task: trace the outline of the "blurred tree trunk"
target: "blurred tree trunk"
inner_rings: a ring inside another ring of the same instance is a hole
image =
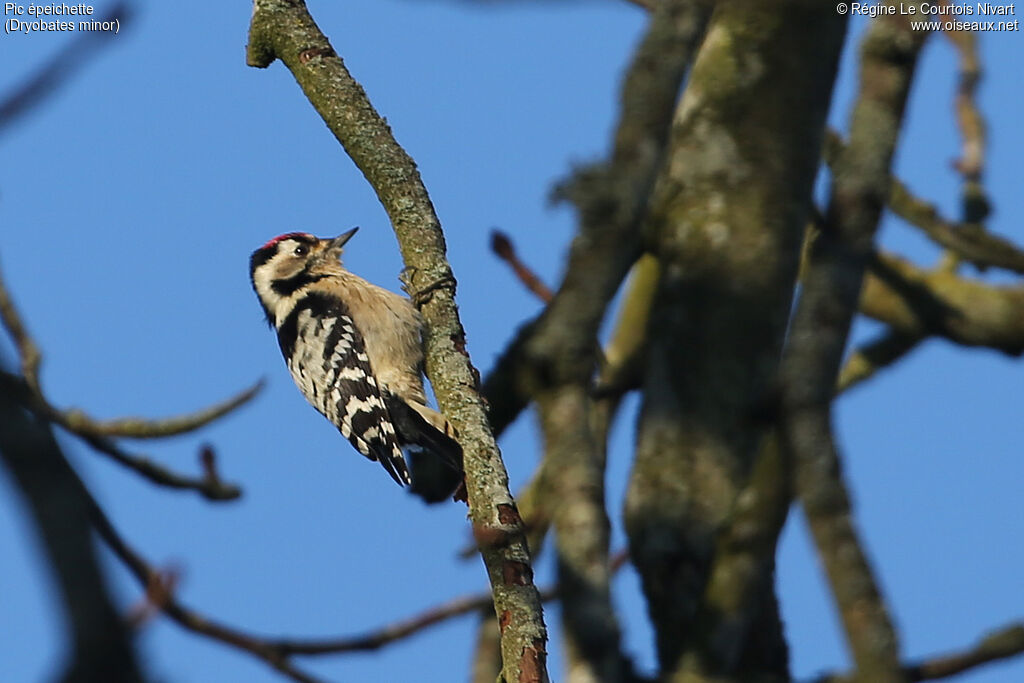
[[[92,537],[90,500],[77,476],[67,463],[54,437],[52,427],[26,410],[16,399],[18,379],[4,373],[0,383],[0,457],[23,496],[36,527],[59,590],[72,657],[60,678],[71,683],[132,683],[143,680],[136,663],[125,623],[114,608],[99,564]]]
[[[832,5],[792,0],[753,3],[719,2],[676,115],[668,159],[652,198],[650,238],[663,269],[651,316],[637,449],[625,509],[632,559],[640,573],[657,637],[657,651],[664,681],[728,680],[746,667],[782,679],[789,677],[771,578],[773,564],[769,553],[752,600],[740,600],[733,628],[719,632],[693,628],[697,614],[708,611],[706,588],[719,537],[726,532],[765,437],[768,423],[761,414],[772,393],[796,279],[803,230],[811,211],[811,198],[827,111],[846,25]],[[767,477],[769,485],[780,486],[786,477]]]

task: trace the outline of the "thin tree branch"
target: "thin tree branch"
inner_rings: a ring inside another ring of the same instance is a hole
[[[26,384],[31,391],[37,395],[41,394],[39,387],[39,368],[42,361],[42,355],[38,347],[28,331],[3,279],[2,272],[0,272],[0,320],[15,344],[20,358],[20,368]]]
[[[489,592],[481,592],[454,598],[427,609],[417,614],[356,636],[326,639],[267,639],[265,643],[267,647],[285,656],[300,655],[309,656],[335,654],[360,651],[374,651],[404,639],[426,629],[451,619],[478,612],[492,605],[494,596]],[[615,573],[628,563],[628,553],[620,551],[611,556],[610,570]],[[539,591],[542,601],[547,602],[562,598],[562,592],[558,586],[552,586]]]
[[[108,31],[79,31],[73,39],[31,77],[21,84],[0,101],[0,135],[15,122],[41,103],[72,77],[76,70],[86,63],[88,58],[97,53],[98,49],[111,44],[115,34]],[[133,2],[118,2],[112,6],[106,14],[97,20],[104,22],[115,22],[127,24],[134,10]]]
[[[495,255],[508,264],[522,284],[543,303],[549,303],[553,297],[553,293],[531,268],[524,263],[518,256],[511,239],[504,233],[496,229],[491,231],[491,250]]]
[[[1008,240],[988,232],[980,223],[972,222],[954,223],[942,217],[935,206],[916,196],[898,179],[892,178],[888,192],[887,201],[890,210],[909,224],[920,229],[926,236],[938,245],[954,252],[965,260],[981,268],[996,267],[1019,273],[1024,273],[1024,250]],[[827,136],[823,151],[823,157],[829,166],[834,167],[846,147],[840,135],[833,131]]]
[[[477,613],[489,607],[493,608],[493,597],[489,591],[455,598],[435,606],[413,616],[360,635],[340,638],[319,640],[295,640],[285,639],[270,641],[271,647],[285,655],[320,655],[362,651],[373,651],[406,638],[430,627],[451,619],[470,614]],[[549,588],[540,592],[542,601],[547,602],[557,597],[557,588]]]
[[[60,410],[49,401],[42,390],[39,380],[39,370],[42,360],[42,354],[18,311],[0,272],[0,321],[16,345],[21,361],[21,370],[35,410],[68,431],[85,438],[123,437],[140,438],[161,438],[194,431],[237,409],[255,397],[264,386],[263,379],[227,400],[191,414],[159,419],[132,417],[104,421],[98,420],[77,409]]]
[[[651,311],[661,274],[659,260],[651,254],[644,254],[637,261],[631,270],[614,329],[604,352],[604,361],[593,391],[595,397],[601,399],[612,398],[619,399],[627,392],[640,387]]]
[[[558,475],[545,478],[557,549],[569,673],[570,680],[623,681],[631,676],[631,666],[620,648],[620,631],[611,599],[608,560],[609,524],[604,501],[605,448],[592,425],[591,379],[598,360],[597,334],[609,301],[641,251],[640,226],[644,220],[657,173],[661,166],[681,83],[703,36],[712,3],[701,0],[665,0],[652,12],[646,32],[628,68],[621,88],[619,116],[612,153],[608,162],[580,170],[558,193],[574,202],[579,212],[579,231],[572,244],[565,278],[525,344],[522,371],[529,393],[537,399],[545,447],[545,469]]]
[[[296,668],[289,659],[294,656],[316,656],[376,650],[405,639],[439,623],[488,608],[493,604],[493,593],[484,592],[458,597],[430,608],[416,615],[359,635],[327,639],[270,638],[256,635],[219,622],[183,604],[171,590],[159,590],[158,600],[153,600],[153,605],[184,629],[251,654],[294,680],[311,682],[316,679]],[[163,589],[163,574],[146,560],[121,537],[96,502],[78,482],[88,501],[87,514],[100,537],[136,579],[148,592],[157,581]],[[612,572],[616,572],[628,562],[628,553],[621,551],[613,555],[610,566]],[[559,588],[551,587],[539,592],[540,599],[545,602],[559,598]]]
[[[873,255],[860,297],[860,312],[907,336],[939,336],[961,345],[991,348],[1012,356],[1024,354],[1024,287],[1017,285],[995,285],[957,275],[945,269],[924,270],[893,254],[879,252]]]
[[[209,501],[228,501],[238,499],[243,494],[239,486],[219,480],[211,466],[209,459],[201,457],[206,451],[201,452],[200,463],[204,472],[202,477],[191,477],[179,474],[154,462],[147,457],[129,453],[121,449],[114,441],[101,437],[83,437],[83,440],[99,453],[107,456],[115,462],[137,473],[147,480],[161,487],[195,491]]]
[[[171,488],[195,490],[209,500],[232,500],[242,495],[239,487],[222,482],[209,467],[204,478],[193,478],[178,474],[144,457],[131,454],[120,448],[110,436],[115,435],[142,438],[164,437],[195,430],[236,409],[253,398],[263,386],[262,381],[227,401],[191,415],[159,420],[148,420],[137,418],[99,422],[77,410],[61,411],[53,406],[42,391],[38,373],[43,356],[21,317],[0,274],[0,322],[14,341],[20,355],[22,378],[0,370],[0,386],[37,415],[65,429],[90,445],[93,449],[141,475],[152,483]]]
[[[924,338],[914,335],[907,335],[890,329],[875,339],[851,353],[840,372],[836,387],[836,394],[842,393],[873,376],[876,372],[893,364],[917,348]]]
[[[836,601],[860,682],[902,682],[896,632],[853,523],[850,500],[840,472],[840,460],[831,425],[831,401],[835,392],[835,384],[881,212],[890,186],[890,169],[917,57],[927,33],[913,30],[905,17],[882,16],[872,22],[861,47],[860,89],[851,120],[850,143],[835,164],[829,204],[820,234],[814,239],[802,280],[802,292],[795,312],[783,367],[783,444],[793,455],[796,486]]]
[[[963,259],[979,268],[996,267],[1020,274],[1024,272],[1024,250],[1009,240],[989,232],[979,223],[962,222],[954,223],[943,218],[934,206],[913,195],[905,185],[894,179],[890,189],[889,206],[893,213],[924,232],[926,236],[938,245],[950,250]]]
[[[181,475],[152,461],[146,457],[129,453],[120,448],[115,441],[105,437],[83,435],[72,432],[97,452],[108,457],[119,464],[137,473],[152,483],[164,487],[196,491],[205,498],[212,501],[232,500],[241,496],[241,490],[238,486],[223,482],[219,478],[211,477],[208,470],[202,478],[197,478]],[[0,371],[0,388],[42,418],[63,427],[59,412],[53,411],[43,398],[41,405],[39,396],[33,393],[24,379],[6,372]]]
[[[477,633],[471,663],[470,683],[494,683],[500,675],[501,667],[500,638],[500,628],[493,610],[490,606],[480,612],[480,619],[476,627]]]
[[[66,429],[82,436],[107,437],[117,437],[141,439],[162,438],[194,431],[230,413],[250,401],[263,389],[265,382],[261,379],[253,385],[232,397],[213,405],[190,414],[165,418],[156,418],[128,417],[109,420],[98,420],[77,409],[59,411],[59,423]]]
[[[915,664],[908,665],[906,669],[907,679],[911,682],[940,679],[950,677],[988,663],[1015,656],[1024,653],[1024,624],[1017,623],[987,635],[974,647],[966,651],[941,656]]]
[[[131,629],[137,630],[162,611],[175,592],[180,578],[180,571],[176,567],[155,572],[151,577],[143,596],[127,613],[125,621]]]
[[[491,427],[496,437],[500,437],[508,426],[514,422],[531,401],[531,397],[523,380],[524,348],[533,333],[538,319],[534,319],[521,326],[503,351],[498,357],[482,384],[481,391],[489,407],[488,416]]]
[[[185,606],[170,591],[159,606],[160,610],[185,630],[201,635],[254,655],[284,675],[301,683],[322,683],[318,679],[296,668],[283,654],[276,650],[270,641],[223,624]],[[79,482],[81,488],[88,500],[88,517],[100,537],[136,579],[142,588],[148,590],[154,581],[162,581],[161,571],[150,564],[123,540],[97,503]]]
[[[984,665],[1024,653],[1024,623],[1015,623],[986,635],[973,647],[963,651],[942,655],[923,661],[904,665],[903,670],[907,683],[948,678]],[[853,677],[841,674],[827,674],[816,679],[815,683],[853,683]]]
[[[407,289],[424,314],[429,330],[425,338],[426,370],[441,407],[458,431],[463,448],[470,516],[493,591],[496,612],[505,627],[502,633],[503,673],[507,681],[546,682],[546,636],[539,594],[534,584],[522,523],[508,488],[507,473],[488,421],[485,406],[477,389],[478,376],[469,359],[455,301],[455,282],[446,258],[444,238],[439,221],[414,162],[396,141],[389,129],[300,0],[254,0],[246,62],[251,66],[266,67],[279,58],[295,77],[306,96],[371,185],[391,219],[407,268]]]
[[[981,224],[987,217],[990,211],[990,205],[982,183],[985,157],[986,135],[986,125],[976,100],[977,89],[983,75],[980,54],[978,50],[978,36],[976,32],[963,29],[952,31],[944,33],[956,47],[960,55],[959,76],[954,106],[962,140],[961,157],[954,163],[964,180],[962,192],[962,220],[969,224]]]

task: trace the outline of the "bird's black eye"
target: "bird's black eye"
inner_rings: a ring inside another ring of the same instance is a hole
[[[302,244],[296,246],[293,252],[294,256],[304,256],[308,254],[309,250],[308,245]]]

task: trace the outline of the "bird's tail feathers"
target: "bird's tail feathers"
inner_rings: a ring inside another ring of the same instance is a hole
[[[369,457],[374,460],[377,460],[392,478],[401,486],[412,485],[412,479],[408,470],[407,464],[401,452],[396,449],[392,452],[386,448],[375,448],[368,446]]]
[[[411,491],[428,503],[438,503],[450,498],[460,502],[466,500],[461,447],[454,438],[455,432],[443,415],[421,404],[406,402],[390,392],[385,398],[399,442],[407,454],[411,470]]]
[[[462,448],[455,439],[454,429],[442,415],[426,406],[408,403],[394,394],[388,393],[385,398],[400,444],[409,447],[416,447],[434,454],[452,469],[462,473]]]

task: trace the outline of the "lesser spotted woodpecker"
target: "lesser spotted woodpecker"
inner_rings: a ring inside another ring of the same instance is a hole
[[[305,233],[288,233],[274,238],[251,254],[250,279],[269,322],[276,329],[280,347],[292,377],[308,401],[338,429],[362,455],[379,462],[400,486],[413,483],[402,450],[440,457],[461,482],[462,451],[455,439],[455,431],[443,415],[427,406],[422,377],[422,317],[407,298],[377,286],[347,271],[341,264],[342,248],[358,228],[331,239],[321,239]]]

